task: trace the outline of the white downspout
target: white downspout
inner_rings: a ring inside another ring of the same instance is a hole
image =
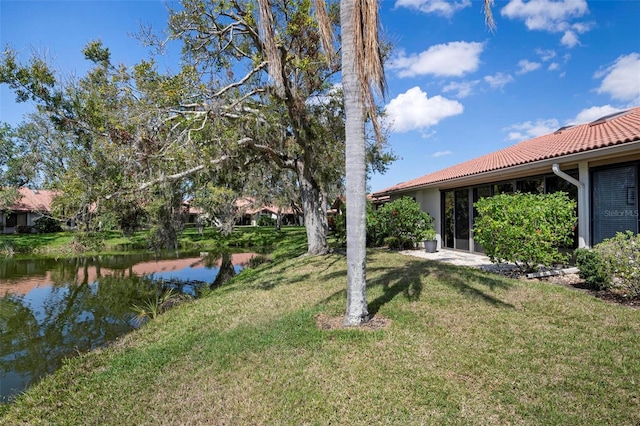
[[[588,226],[588,203],[585,184],[560,170],[558,163],[552,165],[553,173],[563,179],[572,184],[578,188],[578,227],[579,231],[578,240],[578,248],[586,248],[588,245],[585,236],[587,234]]]

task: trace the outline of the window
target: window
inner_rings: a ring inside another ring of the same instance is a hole
[[[442,231],[443,241],[442,243],[444,247],[450,248],[454,248],[454,194],[452,191],[448,191],[442,194],[442,210],[443,208],[442,217],[444,218],[443,223],[443,227]]]
[[[6,218],[6,227],[13,227],[17,226],[17,215],[13,213],[9,213]]]
[[[544,178],[531,178],[517,181],[516,184],[517,191],[524,193],[540,194],[544,193]]]
[[[469,250],[470,223],[469,222],[469,189],[455,190],[455,248],[462,250]]]
[[[506,193],[514,193],[513,184],[514,183],[508,182],[505,183],[493,184],[493,191],[494,195],[496,195]]]
[[[596,244],[607,238],[613,237],[618,232],[631,231],[638,234],[638,199],[637,195],[638,181],[637,165],[626,166],[594,171],[592,175],[592,219],[593,239],[592,244]]]

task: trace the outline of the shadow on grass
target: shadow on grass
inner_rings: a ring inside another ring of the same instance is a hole
[[[492,290],[511,287],[507,281],[470,268],[447,265],[438,262],[413,260],[409,262],[399,270],[395,268],[389,271],[385,271],[376,278],[369,280],[368,285],[373,287],[378,285],[383,287],[383,294],[369,303],[369,311],[372,316],[376,314],[382,306],[389,302],[400,293],[409,301],[419,299],[423,290],[423,279],[429,276],[433,277],[441,283],[451,287],[464,295],[501,308],[513,308],[512,304],[508,304],[493,296],[483,291],[477,286],[485,286]]]
[[[499,289],[507,289],[513,286],[507,279],[469,267],[455,266],[427,260],[412,260],[401,266],[386,267],[382,266],[372,266],[367,269],[367,288],[382,287],[382,294],[368,303],[369,314],[373,318],[384,305],[401,295],[408,301],[414,301],[419,300],[425,288],[427,279],[431,277],[441,285],[449,286],[466,297],[484,302],[499,308],[515,308],[510,304],[505,302],[483,290],[482,287],[486,287],[490,292]],[[335,293],[326,299],[326,302],[346,297],[346,289]]]

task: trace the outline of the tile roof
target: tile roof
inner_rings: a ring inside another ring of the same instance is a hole
[[[22,187],[18,189],[22,198],[13,204],[8,210],[20,212],[50,212],[53,200],[56,195],[56,191],[44,190],[36,190]]]
[[[530,163],[598,149],[640,140],[640,106],[631,109],[604,117],[593,122],[574,126],[568,126],[550,134],[531,139],[489,154],[407,181],[374,193],[375,196],[436,183]]]

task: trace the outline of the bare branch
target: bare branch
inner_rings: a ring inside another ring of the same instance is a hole
[[[225,87],[217,92],[213,94],[213,97],[218,97],[225,93],[233,88],[241,86],[247,81],[254,75],[261,70],[265,68],[268,64],[268,62],[263,62],[255,67],[250,71],[249,71],[245,77],[240,80]]]
[[[268,146],[260,144],[256,144],[252,139],[246,138],[240,142],[239,141],[239,145],[247,146],[249,148],[264,155],[268,158],[276,163],[279,167],[291,169],[295,170],[295,160],[290,158],[285,154],[274,149]]]

